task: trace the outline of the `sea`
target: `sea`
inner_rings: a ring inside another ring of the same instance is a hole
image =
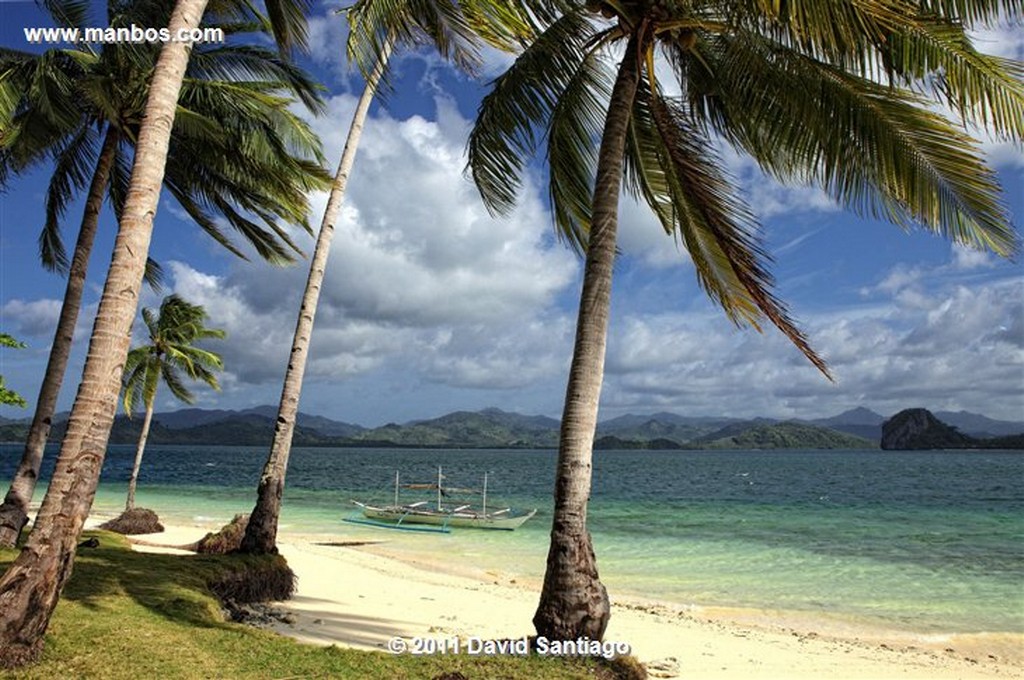
[[[975,633],[1024,633],[1024,451],[977,451],[779,450],[775,451],[595,451],[588,525],[593,537],[600,576],[614,602],[637,599],[687,607],[782,612],[837,622],[930,634]],[[556,453],[552,450],[472,450],[353,448],[294,448],[291,454],[280,530],[338,544],[365,543],[379,545],[398,559],[525,584],[538,583],[543,575],[549,538]],[[146,449],[136,502],[157,512],[165,523],[217,527],[253,507],[256,487],[267,452],[266,447],[150,446]],[[440,466],[446,485],[479,487],[487,472],[489,505],[539,509],[536,516],[515,532],[456,529],[448,535],[400,532],[344,522],[354,514],[352,500],[392,500],[396,470],[405,482],[433,482]],[[93,514],[116,516],[123,504],[135,447],[109,447]],[[21,454],[21,445],[0,444],[0,475],[8,480]],[[55,455],[50,449],[43,472],[44,482]]]

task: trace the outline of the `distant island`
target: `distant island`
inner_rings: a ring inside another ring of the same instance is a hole
[[[943,422],[928,410],[920,408],[902,410],[885,422],[882,428],[881,448],[887,450],[980,449],[1024,448],[1024,434],[979,438],[962,433],[956,427]]]
[[[912,432],[932,432],[919,439],[884,438],[885,423],[906,422],[905,411],[889,420],[871,410],[859,407],[829,418],[813,420],[742,419],[725,417],[690,417],[665,412],[646,415],[625,415],[600,422],[594,449],[605,450],[642,449],[646,450],[817,449],[914,448],[1024,448],[1024,423],[1000,421],[965,412],[925,413],[946,429],[911,427]],[[528,416],[490,408],[475,412],[459,411],[436,418],[371,428],[300,413],[295,431],[294,446],[357,447],[556,449],[560,422],[546,416]],[[155,414],[149,437],[151,444],[172,444],[269,446],[277,410],[273,405],[239,411],[190,409]],[[137,440],[142,418],[117,417],[109,440],[113,444],[134,444]],[[23,442],[30,420],[0,419],[0,442]],[[67,415],[58,417],[50,439],[55,443],[63,436]]]

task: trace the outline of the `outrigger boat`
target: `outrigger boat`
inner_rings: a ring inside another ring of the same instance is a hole
[[[487,474],[484,475],[482,491],[442,486],[443,475],[439,467],[437,481],[428,483],[401,484],[398,471],[395,475],[394,500],[391,505],[374,505],[353,500],[353,504],[361,510],[362,517],[346,517],[345,521],[387,528],[414,531],[450,532],[452,527],[505,530],[515,530],[536,514],[536,510],[518,510],[508,507],[497,509],[487,509]],[[401,504],[399,497],[399,489],[432,490],[437,492],[436,504],[425,501]],[[481,506],[475,509],[472,504],[443,505],[443,496],[481,494]]]

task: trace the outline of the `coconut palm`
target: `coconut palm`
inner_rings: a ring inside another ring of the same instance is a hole
[[[227,336],[223,330],[205,328],[204,324],[208,316],[204,308],[187,302],[177,295],[171,295],[164,298],[157,313],[148,307],[141,313],[148,333],[148,342],[129,351],[125,366],[123,403],[125,412],[131,416],[138,404],[144,405],[145,412],[127,493],[126,512],[134,509],[137,480],[152,418],[158,387],[162,380],[177,399],[188,404],[195,403],[195,396],[186,386],[183,376],[194,381],[202,381],[215,390],[220,390],[214,371],[223,370],[223,362],[219,354],[194,346],[195,342]]]
[[[0,667],[16,667],[32,661],[41,653],[43,637],[63,587],[71,573],[77,542],[93,500],[120,391],[120,378],[129,347],[129,332],[135,316],[164,174],[172,128],[193,44],[182,41],[164,44],[154,66],[140,124],[130,178],[122,206],[119,228],[88,348],[83,374],[51,481],[36,518],[35,527],[21,553],[0,578]],[[304,20],[309,0],[267,0],[266,5],[277,43],[283,53],[304,43]],[[166,26],[173,36],[198,28],[209,0],[177,0]],[[246,3],[214,0],[218,7],[232,9]]]
[[[34,55],[7,50],[0,53],[0,116],[5,132],[0,148],[0,160],[7,175],[21,172],[52,157],[54,169],[46,199],[46,222],[39,239],[44,266],[69,276],[47,367],[21,460],[0,511],[0,545],[12,547],[25,523],[68,360],[83,293],[89,260],[105,195],[119,217],[126,194],[131,151],[137,135],[150,72],[158,52],[153,46],[111,44],[98,54],[85,45]],[[307,191],[325,185],[318,141],[303,121],[286,109],[294,95],[319,111],[319,88],[302,72],[265,48],[229,44],[199,46],[185,76],[163,184],[195,222],[223,246],[240,257],[246,256],[219,227],[215,218],[223,218],[264,259],[274,263],[290,263],[297,249],[279,221],[306,225]],[[167,2],[150,0],[112,8],[111,25],[152,25],[168,12]],[[60,223],[69,202],[88,183],[88,192],[73,257],[69,264],[60,233]],[[249,21],[223,25],[227,35],[237,35],[256,26]],[[69,12],[60,5],[51,7],[55,14]],[[243,210],[260,216],[259,222],[249,218]]]
[[[277,553],[276,537],[287,468],[302,384],[316,311],[334,231],[370,104],[386,71],[389,58],[396,46],[414,47],[421,44],[431,44],[445,57],[467,70],[473,70],[479,62],[477,51],[482,37],[495,47],[511,49],[528,28],[516,7],[495,2],[473,0],[461,4],[425,2],[421,0],[362,0],[347,11],[350,29],[347,47],[350,61],[358,65],[367,79],[353,117],[318,236],[298,316],[281,396],[272,445],[258,485],[256,505],[250,516],[241,545],[242,552],[258,554]]]
[[[848,208],[904,226],[919,225],[963,243],[1007,256],[1017,248],[1015,235],[999,200],[1000,188],[963,124],[985,126],[1002,136],[1020,140],[1024,131],[1024,96],[1021,63],[977,53],[965,31],[1004,13],[1020,12],[1020,3],[971,1],[817,2],[592,0],[566,3],[561,14],[494,84],[481,106],[469,144],[470,170],[488,207],[499,214],[512,208],[525,162],[546,139],[551,203],[558,232],[586,255],[575,343],[562,418],[550,547],[541,598],[533,621],[539,634],[554,639],[601,638],[610,614],[586,525],[593,443],[604,365],[620,192],[624,188],[649,205],[664,229],[688,249],[701,286],[735,323],[759,328],[766,319],[781,330],[820,371],[828,370],[774,294],[755,219],[724,170],[716,145],[727,144],[752,157],[766,173],[783,181],[816,184]]]

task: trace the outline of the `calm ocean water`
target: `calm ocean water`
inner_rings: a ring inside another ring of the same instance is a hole
[[[1024,632],[1024,453],[1005,451],[936,452],[822,451],[657,452],[596,452],[590,519],[601,575],[612,597],[638,595],[683,604],[783,610],[926,632]],[[551,513],[555,451],[479,451],[297,448],[291,453],[282,530],[389,541],[389,548],[413,558],[441,562],[456,553],[462,567],[495,571],[528,581],[543,575]],[[222,524],[236,513],[251,510],[266,448],[151,446],[145,452],[138,504],[155,509],[166,522]],[[516,507],[539,507],[539,515],[514,533],[461,530],[448,535],[396,532],[342,523],[351,512],[350,499],[389,499],[396,469],[407,479],[431,480],[441,464],[451,485],[479,485],[483,472],[489,472],[492,497]],[[114,514],[122,505],[134,447],[114,446],[108,454],[95,510]],[[21,447],[1,445],[0,474],[7,480],[15,467]]]

